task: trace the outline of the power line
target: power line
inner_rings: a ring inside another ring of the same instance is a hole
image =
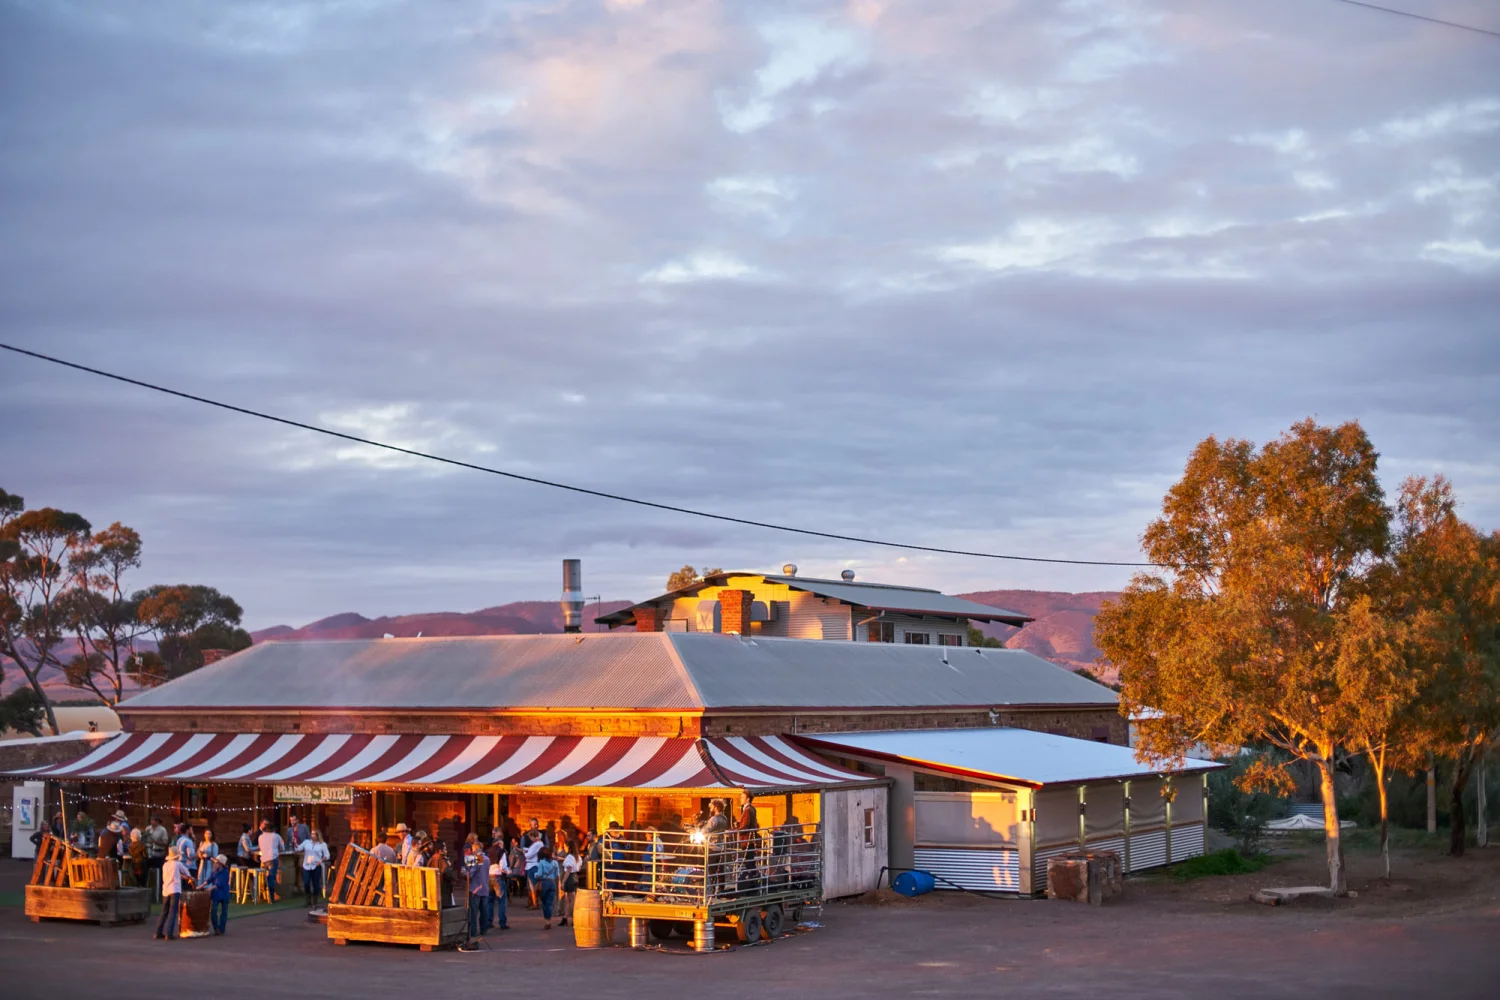
[[[1500,38],[1500,31],[1492,30],[1461,23],[1423,15],[1408,11],[1383,6],[1361,0],[1336,0],[1336,1],[1376,11],[1418,20],[1494,37]]]
[[[896,549],[980,558],[1035,563],[1119,567],[1152,567],[1154,563],[1038,557],[964,550],[927,546],[821,531],[738,517],[631,497],[521,474],[403,447],[228,403],[170,388],[0,342],[0,348],[17,354],[228,411],[348,441],[443,464],[603,499],[707,519],[807,536]]]

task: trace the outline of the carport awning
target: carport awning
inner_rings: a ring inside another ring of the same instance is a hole
[[[125,733],[74,762],[21,772],[28,778],[86,781],[221,783],[234,782],[430,786],[493,786],[685,789],[741,788],[759,790],[825,787],[871,781],[870,777],[831,765],[779,736],[702,739],[647,737],[501,736],[454,735]]]

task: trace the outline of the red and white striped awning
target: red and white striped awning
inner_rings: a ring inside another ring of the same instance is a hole
[[[340,784],[402,786],[490,786],[688,789],[775,789],[831,786],[873,779],[828,763],[779,736],[695,739],[650,737],[505,736],[321,734],[124,733],[75,762],[24,771],[25,777],[77,781]]]

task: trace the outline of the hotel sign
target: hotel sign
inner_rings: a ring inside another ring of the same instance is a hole
[[[353,795],[351,786],[327,785],[309,785],[303,784],[283,785],[279,784],[274,786],[274,801],[278,803],[301,803],[349,805],[353,803]]]

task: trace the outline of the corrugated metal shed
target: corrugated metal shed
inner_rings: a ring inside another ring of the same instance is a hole
[[[582,636],[542,635],[262,643],[124,702],[124,711],[180,708],[535,709],[695,710],[741,708],[904,708],[924,706],[1116,705],[1115,692],[1024,651],[745,637],[708,633],[619,633]]]
[[[1001,727],[980,729],[914,730],[822,734],[796,737],[800,742],[818,749],[896,760],[918,766],[924,765],[1034,786],[1141,777],[1159,774],[1169,767],[1138,762],[1130,748],[1016,728]],[[1221,764],[1188,758],[1175,771],[1198,772],[1220,768]]]
[[[194,707],[491,709],[495,708],[606,708],[659,710],[693,710],[703,707],[663,634],[624,634],[607,636],[546,635],[414,638],[261,643],[127,701],[125,710]]]
[[[981,621],[998,621],[1019,626],[1034,619],[1024,614],[981,604],[944,594],[936,590],[895,585],[734,571],[711,575],[687,588],[667,593],[595,619],[597,623],[616,626],[633,621],[635,608],[696,594],[702,590],[725,584],[731,577],[752,577],[871,610],[961,617]]]
[[[670,637],[706,708],[899,708],[925,706],[1117,705],[1114,691],[1023,650],[928,646],[764,638],[745,639],[725,635],[678,633]]]

